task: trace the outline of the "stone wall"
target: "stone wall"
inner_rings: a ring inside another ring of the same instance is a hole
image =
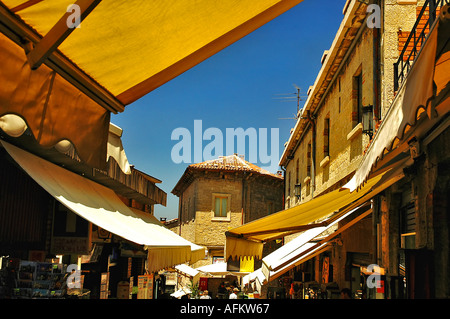
[[[296,149],[293,157],[286,166],[286,209],[342,186],[357,168],[369,142],[369,136],[363,133],[355,118],[356,93],[354,77],[361,72],[362,78],[362,105],[374,105],[375,96],[374,85],[374,71],[379,78],[380,90],[380,115],[382,121],[394,98],[393,65],[399,57],[399,39],[412,28],[416,20],[417,8],[423,5],[424,1],[398,0],[381,1],[382,26],[380,30],[365,28],[346,60],[334,68],[340,68],[334,81],[330,82],[322,102],[316,113],[312,114],[315,121],[316,145],[314,155],[309,154],[308,145],[313,139],[311,127],[305,132]],[[394,194],[388,193],[380,199],[380,223],[378,233],[386,234],[379,238],[379,242],[374,242],[375,230],[369,217],[343,232],[334,246],[331,260],[334,268],[334,280],[342,288],[349,284],[349,279],[345,271],[348,253],[369,253],[371,260],[377,261],[393,274],[398,274],[398,248],[391,249],[392,245],[399,247],[398,228],[398,214],[399,198]],[[377,70],[374,66],[374,38],[376,30],[380,32],[380,59]],[[329,153],[325,154],[325,119],[329,119]],[[301,184],[301,196],[299,200],[294,196],[294,186],[297,182]],[[316,158],[310,175],[308,173],[308,158]],[[429,240],[434,235],[427,232],[418,236],[419,242],[424,242],[423,235]],[[448,260],[449,253],[439,253],[439,259]],[[421,217],[423,225],[430,225],[430,218]],[[440,231],[439,236],[444,236],[448,233],[448,229]],[[293,235],[284,239],[287,243],[298,235]],[[379,245],[379,252],[374,248]],[[300,166],[297,171],[297,160]]]
[[[265,216],[269,213],[269,205],[271,213],[282,210],[283,204],[283,181],[261,176],[250,176],[246,174],[231,172],[227,173],[219,172],[201,172],[196,174],[193,180],[183,193],[180,200],[181,213],[179,221],[180,236],[199,245],[207,247],[210,253],[208,259],[199,262],[195,265],[210,264],[212,255],[219,257],[223,252],[226,240],[225,232],[246,222]],[[226,217],[214,217],[214,198],[215,194],[228,196],[228,211]]]
[[[398,44],[399,38],[403,32],[409,32],[412,28],[416,20],[416,8],[423,6],[424,0],[414,1],[409,0],[405,1],[397,0],[384,0],[382,10],[384,14],[382,28],[382,41],[381,58],[382,72],[380,72],[381,80],[382,117],[384,116],[392,103],[394,96],[394,85],[393,76],[394,72],[393,65],[399,57],[399,48]]]
[[[315,116],[316,134],[316,139],[314,169],[308,170],[308,157],[314,158],[313,154],[309,154],[308,145],[313,143],[311,129],[305,134],[292,159],[286,167],[286,192],[289,196],[289,201],[286,205],[291,207],[301,202],[310,200],[314,196],[321,194],[334,188],[334,185],[355,171],[363,155],[364,147],[369,141],[368,135],[362,134],[360,125],[355,120],[356,104],[354,76],[361,74],[362,78],[362,105],[373,104],[373,30],[367,28],[362,34],[357,44],[347,60],[325,98],[323,103]],[[299,162],[299,175],[298,182],[302,185],[301,200],[294,198],[294,187],[297,181],[297,158]],[[325,119],[329,119],[329,153],[327,157],[324,151],[325,137]],[[289,188],[289,173],[291,177]],[[312,189],[310,183],[314,183]]]

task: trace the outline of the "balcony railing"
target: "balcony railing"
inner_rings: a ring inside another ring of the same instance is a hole
[[[436,19],[437,11],[444,5],[450,3],[450,0],[426,0],[422,8],[417,17],[417,19],[408,37],[397,62],[394,63],[394,91],[397,92],[400,86],[406,78],[407,75],[419,53]],[[426,18],[426,13],[428,13],[428,18]]]

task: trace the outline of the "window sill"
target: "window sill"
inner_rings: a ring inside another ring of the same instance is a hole
[[[412,4],[417,4],[417,0],[397,0],[397,2],[399,5]]]
[[[324,168],[324,167],[328,165],[330,161],[330,157],[328,156],[326,156],[320,163],[320,167]]]
[[[311,179],[310,175],[309,177],[308,175],[304,180],[305,185],[307,183],[308,183]]]
[[[362,133],[362,123],[358,123],[347,136],[347,140],[352,140]]]
[[[226,216],[228,217],[213,217],[212,216],[211,221],[216,222],[230,222],[231,220],[230,216]]]

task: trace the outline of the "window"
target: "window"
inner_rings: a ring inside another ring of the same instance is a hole
[[[307,150],[307,176],[311,176],[311,168],[312,164],[311,151],[312,153],[311,143],[308,143]]]
[[[289,172],[288,175],[288,196],[290,196],[291,192],[291,172]]]
[[[358,119],[358,123],[361,123],[362,121],[362,74],[359,74],[357,77],[357,107]]]
[[[415,200],[413,196],[410,188],[402,192],[402,202],[400,210],[400,215],[401,241],[401,248],[406,249],[414,249],[415,247],[416,228],[415,207]]]
[[[214,217],[227,217],[228,207],[228,197],[226,196],[215,196],[214,203]]]
[[[360,67],[353,78],[353,90],[352,94],[353,106],[352,120],[355,125],[362,122],[362,116],[363,94],[363,79],[361,67]]]
[[[328,156],[329,156],[329,150],[330,132],[330,120],[329,115],[326,119],[325,117],[324,126],[324,158]]]
[[[339,95],[338,102],[339,100],[338,105],[338,113],[342,112],[341,111],[341,98]],[[340,76],[338,82],[339,86],[338,84],[339,90],[339,94],[341,91],[341,78]]]

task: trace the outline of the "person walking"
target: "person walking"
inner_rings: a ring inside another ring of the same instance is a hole
[[[202,297],[201,295],[200,299],[211,299],[211,297],[209,295],[207,290],[205,290],[204,292],[203,290]]]
[[[236,288],[234,288],[232,293],[230,295],[229,299],[237,299],[237,292],[240,291]]]

